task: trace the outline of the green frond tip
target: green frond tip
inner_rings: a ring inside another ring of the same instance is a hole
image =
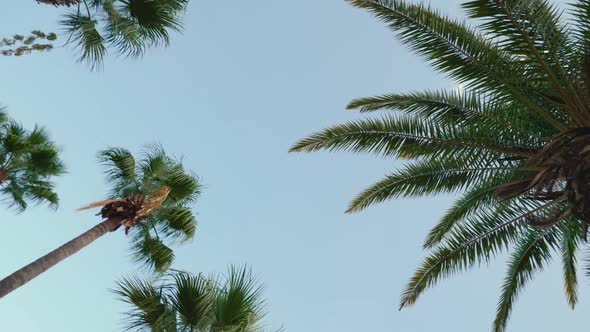
[[[555,229],[543,231],[530,230],[522,237],[517,245],[515,252],[512,254],[508,264],[508,272],[504,282],[493,327],[493,332],[502,332],[506,330],[506,325],[512,309],[513,304],[517,296],[522,290],[537,270],[541,270],[551,257],[551,249],[556,246],[556,242]]]
[[[578,284],[577,269],[577,251],[582,238],[581,231],[577,221],[570,218],[566,220],[566,222],[561,228],[561,237],[559,249],[562,264],[563,272],[564,290],[567,302],[571,309],[574,309],[578,301],[578,292],[577,288]]]

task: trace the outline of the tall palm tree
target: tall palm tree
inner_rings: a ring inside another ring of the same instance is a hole
[[[412,305],[423,292],[443,278],[491,259],[505,248],[511,253],[493,327],[495,331],[503,331],[517,296],[531,278],[556,254],[562,262],[566,298],[573,309],[577,301],[577,255],[584,243],[590,219],[590,7],[589,0],[576,0],[570,13],[573,21],[564,22],[559,9],[546,0],[476,0],[464,2],[463,7],[477,28],[448,17],[425,5],[396,0],[351,0],[351,4],[368,10],[395,31],[399,40],[435,68],[466,88],[458,91],[426,91],[388,94],[351,101],[348,107],[362,112],[387,111],[385,115],[338,125],[309,136],[293,146],[292,151],[343,150],[374,153],[408,160],[406,164],[359,194],[350,204],[348,212],[357,212],[375,203],[395,198],[427,196],[442,193],[461,194],[427,237],[423,248],[431,250],[410,280],[401,298],[401,308]]]
[[[47,203],[53,207],[57,207],[58,197],[55,191],[55,186],[51,178],[65,173],[65,167],[59,156],[59,149],[49,137],[45,128],[36,126],[33,130],[27,130],[20,124],[8,118],[3,108],[0,108],[0,197],[10,206],[16,208],[20,211],[24,211],[30,203]]]
[[[137,261],[156,271],[165,271],[171,264],[174,258],[174,253],[164,242],[183,242],[193,238],[196,227],[196,220],[189,206],[200,194],[200,186],[197,178],[187,173],[180,162],[166,155],[162,149],[156,146],[149,150],[138,163],[128,150],[120,148],[110,148],[99,153],[99,158],[106,167],[107,179],[112,187],[111,194],[113,198],[91,204],[81,209],[103,206],[99,214],[104,220],[86,232],[17,271],[0,281],[0,297],[4,296],[85,247],[100,237],[123,226],[126,234],[131,230],[132,251]]]
[[[123,279],[114,291],[119,296],[121,300],[131,305],[133,309],[127,315],[127,330],[159,332],[174,332],[181,331],[204,332],[259,332],[263,331],[261,320],[265,315],[261,287],[247,268],[230,267],[229,272],[223,279],[216,277],[207,277],[200,274],[196,275],[185,272],[175,271],[162,280],[156,282],[135,277]]]
[[[139,57],[149,48],[159,46],[167,46],[170,40],[169,31],[180,31],[182,27],[181,17],[187,7],[189,0],[41,0],[37,2],[59,6],[73,7],[61,22],[65,29],[68,36],[65,44],[71,44],[79,48],[80,52],[79,60],[89,63],[93,68],[101,66],[103,59],[109,48],[118,54],[133,57]]]

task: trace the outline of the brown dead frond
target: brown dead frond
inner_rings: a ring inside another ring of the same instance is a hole
[[[119,202],[125,200],[124,198],[116,198],[114,199],[106,199],[104,200],[91,203],[90,204],[83,207],[77,209],[76,211],[86,210],[99,207],[102,207],[108,204],[114,203],[115,202]]]
[[[157,192],[147,196],[137,195],[121,198],[108,199],[92,203],[77,210],[85,210],[98,207],[102,207],[99,214],[104,218],[121,218],[121,225],[125,226],[125,233],[127,234],[130,228],[139,224],[148,218],[149,214],[161,206],[170,192],[170,188],[166,186],[162,186]]]
[[[164,185],[160,190],[147,197],[144,201],[141,208],[138,212],[138,217],[147,216],[154,210],[160,207],[167,197],[170,192],[170,188]]]

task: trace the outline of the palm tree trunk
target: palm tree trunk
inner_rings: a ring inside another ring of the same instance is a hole
[[[18,288],[52,267],[68,257],[74,254],[108,232],[112,231],[121,225],[121,219],[116,217],[105,220],[84,233],[42,257],[22,268],[0,281],[0,298]]]

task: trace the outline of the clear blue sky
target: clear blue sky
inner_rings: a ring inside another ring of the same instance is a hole
[[[391,33],[373,18],[341,0],[257,1],[191,0],[183,35],[175,35],[171,48],[155,50],[139,61],[109,58],[102,72],[90,72],[87,66],[74,63],[74,51],[65,49],[18,58],[0,58],[0,101],[14,117],[31,127],[35,122],[47,126],[61,147],[70,172],[58,180],[62,206],[56,213],[40,206],[20,215],[1,209],[0,275],[7,275],[99,222],[92,213],[73,211],[86,203],[103,198],[108,189],[95,158],[96,151],[108,145],[123,146],[136,151],[146,142],[160,141],[170,153],[183,156],[187,166],[201,176],[207,188],[195,209],[200,222],[195,241],[177,250],[176,268],[197,272],[224,272],[229,263],[248,263],[265,284],[269,313],[265,323],[271,328],[284,327],[293,332],[489,331],[505,267],[501,258],[490,265],[444,281],[424,295],[412,309],[397,311],[399,294],[424,253],[421,249],[423,237],[450,202],[449,197],[389,202],[355,215],[343,214],[347,203],[356,193],[400,164],[372,156],[343,153],[287,154],[288,147],[300,137],[327,126],[360,117],[343,107],[352,98],[388,92],[453,86],[396,43]],[[127,238],[120,232],[108,235],[0,301],[0,331],[27,331],[93,332],[120,331],[125,308],[109,291],[115,280],[137,268],[129,259]],[[581,301],[575,313],[568,309],[563,298],[560,265],[555,263],[529,286],[519,300],[510,323],[510,331],[551,331],[584,328],[590,305],[587,279],[581,279]],[[4,36],[36,29],[54,31],[61,10],[26,0],[5,2],[0,32]],[[435,5],[458,16],[456,1],[436,0]]]

